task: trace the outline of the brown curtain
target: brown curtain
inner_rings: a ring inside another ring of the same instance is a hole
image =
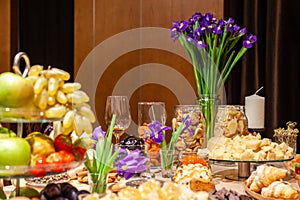
[[[264,88],[259,94],[265,97],[265,125],[266,129],[262,134],[266,137],[272,138],[275,128],[281,127],[286,128],[287,121],[293,121],[298,123],[297,128],[300,127],[300,95],[299,91],[300,81],[299,77],[300,73],[299,59],[300,47],[300,32],[298,26],[300,23],[298,18],[300,6],[300,2],[296,0],[246,0],[242,1],[238,0],[225,0],[225,18],[232,17],[237,23],[247,27],[247,31],[257,35],[257,42],[254,48],[247,52],[243,59],[236,68],[226,85],[227,93],[227,100],[228,104],[244,104],[244,97],[254,93],[259,87],[263,86]],[[299,136],[298,138],[298,153],[300,149]]]

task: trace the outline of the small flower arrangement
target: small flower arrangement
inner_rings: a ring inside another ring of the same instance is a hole
[[[192,134],[191,130],[189,129],[191,122],[190,116],[188,114],[182,121],[177,130],[173,130],[172,134],[171,139],[168,145],[167,144],[165,135],[165,131],[170,130],[172,130],[171,127],[162,125],[162,123],[158,121],[153,121],[146,127],[149,129],[145,129],[145,133],[146,139],[149,138],[155,142],[156,143],[160,145],[160,153],[161,159],[162,175],[163,177],[168,178],[172,176],[171,168],[172,168],[174,157],[175,145],[181,133],[188,129],[191,134]]]
[[[108,134],[106,136],[100,127],[93,132],[92,138],[97,140],[95,145],[95,149],[91,149],[86,152],[86,160],[84,163],[90,175],[93,183],[92,186],[92,192],[104,193],[106,189],[106,182],[109,171],[113,168],[113,165],[118,155],[118,150],[113,148],[112,140],[113,130],[114,125],[116,116],[113,114],[111,125],[110,125]]]
[[[120,145],[117,147],[116,145],[115,149],[118,149],[118,154],[115,160],[115,164],[117,168],[117,174],[123,176],[127,180],[134,176],[136,174],[146,171],[148,167],[148,159],[146,153],[142,151],[143,145],[138,145],[137,144],[136,149],[131,149],[135,147],[126,148],[124,145]],[[96,144],[100,141],[105,138],[106,134],[106,132],[102,130],[101,126],[99,126],[94,129],[92,136],[92,140],[94,141],[94,149],[96,146]]]
[[[180,134],[186,130],[188,130],[192,135],[192,131],[189,128],[191,124],[191,120],[189,115],[187,115],[182,121],[182,122],[178,128],[177,130],[173,130],[173,131],[169,145],[167,145],[165,134],[165,131],[170,130],[172,130],[172,128],[168,126],[162,125],[162,123],[158,121],[153,121],[146,127],[149,129],[145,129],[145,139],[149,138],[155,142],[155,143],[160,144],[161,149],[167,149],[171,150],[174,149],[175,146],[174,146],[180,135]]]

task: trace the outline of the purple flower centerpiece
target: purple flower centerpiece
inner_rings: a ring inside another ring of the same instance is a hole
[[[210,13],[203,14],[199,13],[194,13],[190,19],[173,22],[173,26],[171,28],[171,37],[175,40],[179,40],[180,44],[186,49],[191,60],[194,69],[194,73],[196,80],[198,97],[199,103],[202,107],[206,122],[206,142],[213,136],[215,116],[218,101],[217,100],[224,89],[224,85],[234,67],[246,52],[247,50],[251,48],[256,41],[256,36],[252,34],[247,34],[246,28],[240,28],[240,26],[234,23],[234,19],[230,18],[227,20],[217,19]]]

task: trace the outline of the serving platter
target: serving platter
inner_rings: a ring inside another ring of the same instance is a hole
[[[36,187],[44,187],[48,184],[51,183],[55,183],[55,184],[59,183],[68,182],[70,181],[69,175],[68,177],[67,173],[61,173],[59,174],[51,175],[40,177],[25,178],[26,184],[26,185]]]
[[[250,190],[245,183],[246,182],[243,182],[243,186],[244,188],[246,193],[250,196],[258,200],[294,200],[296,199],[282,198],[275,198],[265,197],[260,194]]]
[[[26,178],[39,176],[43,176],[56,174],[60,173],[65,172],[68,170],[78,167],[79,165],[83,163],[83,159],[82,161],[76,161],[68,163],[48,164],[41,165],[37,166],[29,166],[25,165],[15,166],[0,166],[0,178]]]
[[[36,108],[29,109],[27,108],[13,108],[5,107],[7,108],[0,107],[0,120],[1,122],[10,123],[23,123],[46,122],[62,120],[59,118],[46,118],[45,113],[42,111]]]
[[[251,173],[250,168],[251,170],[251,168],[250,164],[253,163],[260,164],[264,163],[279,162],[284,162],[289,161],[293,159],[293,157],[290,158],[278,160],[229,160],[213,159],[209,159],[210,161],[222,163],[222,162],[229,163],[238,163],[238,166],[237,173],[228,175],[225,177],[228,179],[238,181],[243,181],[249,177]]]

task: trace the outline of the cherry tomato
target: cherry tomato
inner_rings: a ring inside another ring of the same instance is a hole
[[[31,167],[29,171],[30,173],[31,174],[38,177],[45,176],[47,171],[45,166],[47,163],[46,158],[47,157],[41,154],[36,154],[38,155],[34,155],[31,160]]]
[[[42,165],[47,164],[46,158],[47,157],[43,155],[39,155],[35,163],[35,165]]]
[[[74,155],[76,160],[83,160],[85,156],[86,149],[78,146],[76,146],[72,148],[72,152]]]
[[[32,156],[31,161],[31,167],[29,171],[30,174],[35,176],[37,177],[41,177],[46,175],[47,169],[46,171],[46,166],[45,166],[47,163],[46,158],[45,156],[41,154],[37,154],[37,155]]]
[[[300,166],[297,166],[296,164],[295,168],[295,172],[296,174],[300,174]]]
[[[55,153],[51,153],[46,159],[47,163],[49,163],[51,166],[52,164],[51,169],[54,172],[62,172],[63,170],[62,166],[61,165],[63,162],[63,155],[58,152],[53,152]]]
[[[31,174],[37,177],[42,177],[46,175],[47,171],[45,167],[46,166],[34,166],[36,167],[31,167],[33,168],[29,170]]]
[[[54,146],[57,152],[61,150],[71,151],[73,146],[71,137],[69,136],[71,135],[60,134],[59,135],[55,137],[54,142]]]
[[[75,155],[74,157],[73,153],[63,150],[61,150],[57,153],[61,154],[61,155],[63,159],[63,163],[69,163],[75,161]]]
[[[51,153],[46,159],[47,163],[52,164],[63,163],[63,158],[62,154],[61,154],[58,152],[53,152],[55,153]]]

